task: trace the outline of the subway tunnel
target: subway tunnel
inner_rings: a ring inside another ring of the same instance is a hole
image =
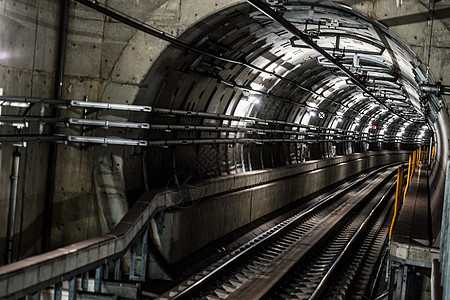
[[[343,7],[335,8],[321,7],[317,14],[318,21],[314,19],[315,10],[311,11],[309,6],[291,6],[284,14],[286,21],[300,23],[312,42],[333,54],[337,61],[354,72],[361,82],[365,82],[368,88],[367,92],[360,90],[345,73],[315,50],[297,38],[289,36],[288,30],[247,5],[226,10],[203,21],[184,33],[182,37],[197,48],[216,57],[214,58],[175,46],[168,48],[149,71],[136,98],[136,103],[163,108],[152,115],[151,126],[170,133],[152,136],[157,145],[196,144],[167,150],[155,148],[182,171],[202,176],[227,174],[301,162],[304,158],[315,159],[344,155],[367,150],[404,149],[430,140],[425,114],[421,107],[420,98],[415,87],[419,76],[426,74],[425,65],[411,65],[417,56],[407,51],[404,44],[390,32],[369,24],[369,20],[358,19]],[[211,166],[205,166],[204,174],[199,173],[191,162],[201,159],[200,155],[208,155],[203,139],[216,140],[217,144],[210,157]],[[189,117],[189,111],[208,113],[212,116]],[[215,156],[230,158],[236,152],[236,161],[220,160],[219,167]],[[232,132],[220,131],[223,126],[237,128]],[[189,159],[178,167],[187,155],[196,159]],[[179,126],[158,127],[159,123]],[[229,146],[236,147],[236,151],[229,150]],[[179,170],[172,170],[165,178]],[[181,110],[171,114],[170,110]],[[222,115],[214,119],[213,114]],[[158,167],[154,172],[162,173]],[[346,23],[342,18],[350,18]],[[229,120],[225,116],[236,117]]]
[[[7,29],[1,36],[5,50],[1,52],[3,80],[1,114],[1,202],[6,208],[0,217],[4,230],[1,235],[5,269],[0,269],[0,281],[12,295],[28,295],[45,288],[42,282],[17,291],[11,274],[29,274],[27,263],[40,253],[35,265],[53,264],[60,254],[68,261],[69,254],[76,252],[79,258],[88,250],[111,242],[112,237],[124,244],[102,258],[88,258],[89,263],[78,263],[58,275],[64,281],[89,271],[92,278],[102,259],[107,265],[123,256],[123,265],[130,264],[126,251],[131,251],[131,260],[144,260],[133,249],[141,246],[142,232],[150,232],[150,248],[148,266],[148,279],[168,279],[177,263],[232,232],[271,214],[294,201],[291,190],[298,186],[301,196],[307,197],[379,165],[396,162],[408,163],[408,156],[420,147],[430,168],[428,197],[433,240],[449,234],[441,225],[448,221],[447,163],[449,159],[448,74],[448,4],[443,1],[408,4],[398,0],[396,4],[347,1],[343,4],[317,1],[220,1],[213,2],[158,1],[147,6],[137,1],[129,4],[79,0],[60,3],[52,1],[5,1],[1,21]],[[250,190],[271,201],[253,204],[248,218],[239,197],[227,195]],[[440,249],[442,278],[448,277],[447,244]],[[54,295],[60,286],[55,272],[45,284],[54,286]],[[298,182],[286,180],[309,171],[312,175]],[[230,211],[237,213],[228,227],[226,216]],[[21,164],[16,177],[13,164],[19,156]],[[232,204],[221,204],[221,197],[230,197]],[[11,212],[15,188],[17,208]],[[418,39],[424,43],[422,48],[410,43]]]

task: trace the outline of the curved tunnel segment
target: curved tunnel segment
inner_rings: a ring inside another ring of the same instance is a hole
[[[8,165],[10,153],[18,164],[18,146],[26,166],[18,168],[19,176],[11,176],[6,167],[1,170],[0,181],[15,184],[20,177],[21,198],[4,190],[0,202],[9,205],[13,217],[17,198],[21,199],[20,222],[4,214],[2,219],[13,229],[19,226],[17,254],[12,241],[14,230],[6,238],[0,235],[6,255],[25,260],[0,269],[1,295],[24,295],[50,286],[60,290],[67,282],[73,291],[78,278],[95,273],[96,280],[113,269],[117,279],[130,261],[129,278],[140,281],[150,278],[173,277],[172,269],[183,264],[207,246],[253,225],[311,197],[326,189],[342,188],[344,182],[376,167],[407,160],[409,154],[420,146],[436,149],[431,165],[419,175],[426,173],[427,240],[430,244],[437,234],[446,237],[448,215],[442,214],[449,199],[444,197],[445,166],[449,170],[450,120],[440,95],[449,93],[448,86],[434,81],[427,67],[404,41],[382,24],[342,4],[318,1],[234,0],[208,2],[203,11],[186,11],[204,0],[180,1],[160,0],[135,6],[120,2],[77,0],[69,17],[68,57],[75,58],[65,72],[64,98],[79,99],[89,90],[89,102],[33,98],[42,91],[50,91],[54,86],[34,87],[54,75],[52,65],[42,74],[38,67],[53,49],[39,46],[54,45],[57,28],[49,30],[46,19],[60,6],[54,1],[42,9],[30,9],[31,0],[11,5],[0,15],[6,16],[4,42],[14,51],[18,40],[34,41],[34,47],[22,47],[28,62],[23,71],[15,59],[6,57],[3,77],[8,83],[1,103],[7,127],[1,140],[10,143],[0,150],[3,167]],[[52,154],[46,158],[47,146],[36,142],[65,142],[57,148],[58,159],[54,164]],[[54,105],[65,110],[59,119],[51,117],[46,105]],[[59,136],[47,135],[44,126],[66,126]],[[37,256],[41,240],[57,250]],[[434,47],[430,33],[430,49],[445,51],[445,41]],[[135,27],[122,35],[115,32],[125,24]],[[56,170],[47,180],[41,173],[49,168]],[[411,7],[401,12],[401,20],[410,17]],[[441,81],[448,80],[443,66],[438,73]],[[27,87],[29,73],[36,78],[35,84]],[[55,195],[44,195],[49,186],[54,186]],[[441,31],[448,33],[448,22],[443,20]],[[12,95],[28,91],[31,98]],[[358,2],[365,9],[375,9],[375,2],[368,6]],[[14,120],[35,122],[30,127]],[[38,38],[45,32],[48,36],[42,44]],[[429,9],[420,13],[421,17],[434,13]],[[436,61],[445,65],[448,54]],[[18,12],[28,17],[18,23]],[[95,18],[87,23],[88,10]],[[448,246],[440,247],[444,258]],[[418,37],[402,34],[409,41]],[[148,245],[153,260],[147,260]],[[149,26],[163,27],[166,33]],[[90,148],[90,144],[110,147]],[[157,262],[164,271],[152,266]],[[141,269],[136,278],[136,265]]]
[[[149,121],[151,129],[147,137],[151,146],[147,151],[148,186],[154,187],[183,182],[185,178],[219,176],[298,163],[303,161],[374,150],[412,149],[418,145],[430,145],[430,128],[439,135],[445,133],[445,126],[435,126],[442,104],[436,96],[422,93],[419,86],[426,81],[433,84],[433,79],[427,77],[427,68],[406,44],[385,26],[342,5],[323,2],[305,2],[292,4],[276,5],[268,8],[284,20],[284,24],[270,18],[251,5],[245,3],[233,6],[209,17],[188,29],[179,39],[193,48],[171,45],[165,50],[149,71],[134,103],[151,105],[154,109]],[[292,34],[286,24],[299,31],[315,48]],[[448,145],[443,144],[441,149],[447,153]],[[137,114],[130,116],[133,120],[141,118]],[[351,72],[351,79],[345,71]]]

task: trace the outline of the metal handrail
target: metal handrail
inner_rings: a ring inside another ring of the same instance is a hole
[[[67,246],[42,254],[24,259],[6,266],[0,267],[0,298],[15,298],[27,295],[63,281],[69,280],[78,275],[101,266],[108,262],[117,260],[127,252],[149,223],[156,213],[168,207],[176,206],[185,198],[186,192],[195,199],[199,199],[224,192],[229,190],[227,184],[222,183],[231,177],[220,177],[199,183],[199,186],[204,185],[209,188],[194,188],[188,191],[184,189],[176,190],[155,190],[144,193],[110,233]],[[360,153],[349,155],[345,157],[336,157],[321,161],[310,161],[287,168],[269,169],[238,175],[239,180],[233,179],[234,188],[238,189],[282,179],[302,172],[306,172],[320,168],[379,154],[384,155],[392,151],[383,151],[375,153]],[[254,177],[253,180],[245,180],[243,176]],[[393,151],[398,154],[403,151]]]
[[[53,284],[70,279],[77,275],[116,259],[124,255],[145,226],[158,211],[168,205],[176,204],[177,197],[167,197],[167,193],[151,191],[144,194],[115,227],[110,233],[83,241],[42,254],[25,259],[0,268],[0,298],[8,297],[15,298],[29,294]]]

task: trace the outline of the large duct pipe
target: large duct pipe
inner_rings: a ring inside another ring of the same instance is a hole
[[[6,241],[6,245],[5,260],[6,264],[10,264],[12,261],[12,255],[14,243],[15,217],[16,211],[17,197],[18,181],[20,158],[20,153],[16,148],[13,153],[13,162],[11,176],[10,197],[8,218],[7,237]]]

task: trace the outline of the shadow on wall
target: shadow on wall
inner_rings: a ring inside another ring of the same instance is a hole
[[[428,12],[424,12],[406,15],[401,16],[392,18],[383,19],[379,21],[388,27],[412,24],[422,22],[426,22],[432,19],[432,11]],[[443,20],[450,17],[450,7],[448,8],[438,9],[434,11],[434,18],[436,19]]]

